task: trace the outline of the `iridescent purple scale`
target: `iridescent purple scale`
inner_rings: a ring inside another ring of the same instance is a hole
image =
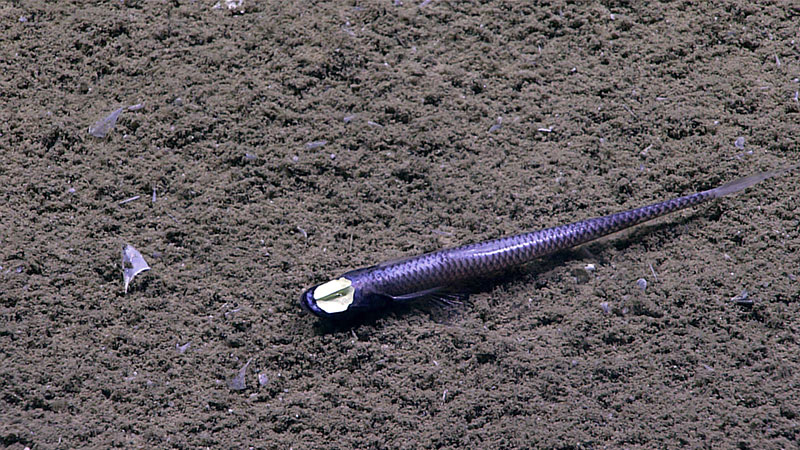
[[[398,297],[439,287],[457,286],[467,281],[500,272],[561,250],[585,243],[669,213],[707,201],[717,197],[713,189],[631,210],[528,233],[438,251],[379,265],[358,274],[358,287],[369,287],[370,291]]]

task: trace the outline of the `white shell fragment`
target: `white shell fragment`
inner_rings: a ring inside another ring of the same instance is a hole
[[[122,253],[124,285],[124,290],[127,294],[128,287],[133,278],[140,273],[144,271],[150,270],[150,266],[146,262],[139,251],[132,246],[127,244],[126,243],[123,247]]]
[[[105,117],[99,120],[89,127],[89,134],[95,137],[104,138],[115,126],[119,115],[127,108],[123,107],[114,111]]]

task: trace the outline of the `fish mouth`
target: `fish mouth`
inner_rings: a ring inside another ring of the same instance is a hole
[[[325,312],[320,309],[317,305],[313,295],[313,292],[316,287],[312,287],[303,293],[300,298],[300,303],[303,309],[315,315],[320,317],[324,317]]]

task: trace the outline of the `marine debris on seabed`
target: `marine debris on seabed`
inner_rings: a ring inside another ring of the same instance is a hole
[[[749,295],[748,291],[745,289],[740,292],[740,294],[730,299],[733,302],[740,305],[749,306],[753,305],[754,301]]]
[[[179,354],[183,354],[184,353],[188,350],[191,345],[191,341],[188,342],[182,345],[176,344],[176,350]]]
[[[495,124],[494,124],[489,128],[488,133],[492,133],[501,129],[503,125],[503,120],[502,116],[498,116]]]
[[[305,145],[307,149],[313,149],[325,146],[328,142],[327,140],[319,140],[315,141],[309,142]]]
[[[118,203],[119,205],[123,205],[130,202],[138,200],[141,196],[140,195],[136,195],[136,196],[131,197],[123,200]]]
[[[124,283],[124,292],[127,293],[129,285],[135,276],[144,271],[150,270],[150,267],[144,259],[140,252],[132,246],[128,244],[124,244],[122,251],[122,263]]]
[[[228,11],[234,11],[242,13],[244,12],[244,0],[224,0],[218,2],[212,6],[212,9],[223,9],[223,5]]]
[[[656,273],[651,263],[648,263],[650,270],[654,278],[653,278],[655,282],[658,282],[658,278]]]
[[[233,378],[229,380],[227,384],[230,389],[239,391],[246,389],[246,378],[247,370],[252,360],[252,357],[241,367],[237,375]]]
[[[90,135],[99,138],[103,138],[112,131],[115,126],[120,115],[126,110],[133,112],[141,109],[144,107],[144,103],[139,103],[137,104],[118,108],[102,118],[89,127],[88,131]]]
[[[126,108],[125,107],[121,107],[112,112],[108,115],[99,120],[89,127],[89,134],[98,138],[103,138],[114,128],[119,117]]]

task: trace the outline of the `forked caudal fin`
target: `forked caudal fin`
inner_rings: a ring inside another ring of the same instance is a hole
[[[711,190],[715,198],[717,198],[739,192],[760,182],[773,177],[779,176],[792,171],[800,167],[800,164],[798,164],[781,169],[754,174],[749,176],[737,179],[720,186]]]

